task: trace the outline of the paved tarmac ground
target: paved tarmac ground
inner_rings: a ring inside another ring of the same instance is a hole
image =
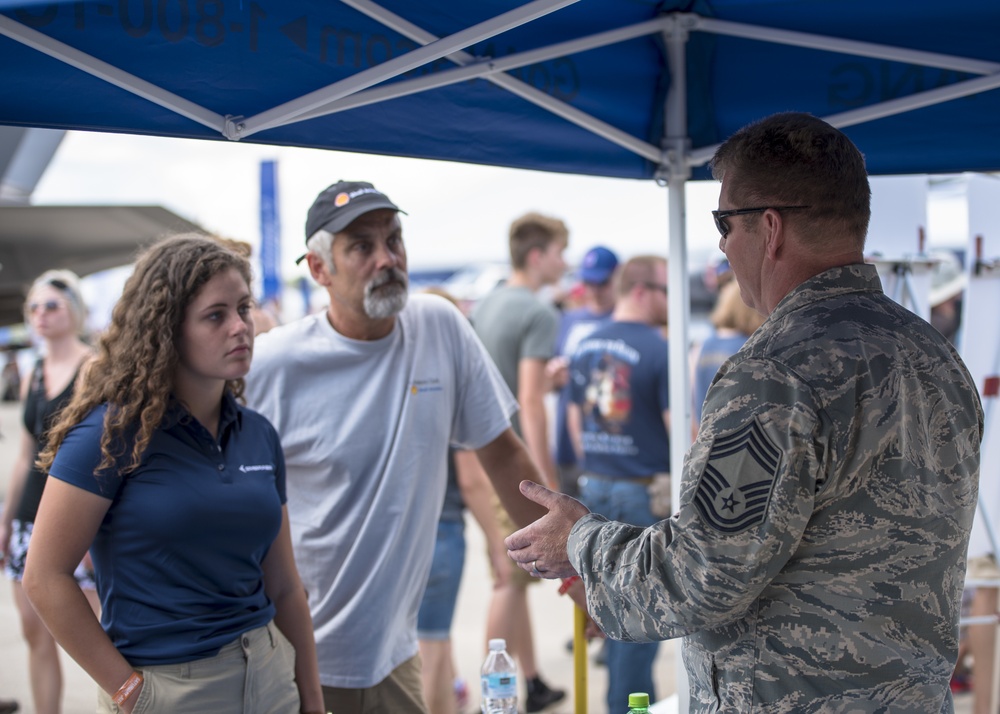
[[[468,542],[465,570],[453,628],[453,642],[458,673],[469,685],[470,699],[466,714],[478,711],[478,675],[485,652],[485,613],[490,594],[490,575],[482,537],[477,525],[469,517],[466,530]],[[531,587],[530,592],[538,668],[544,678],[553,686],[566,689],[570,693],[563,702],[548,709],[547,714],[571,714],[575,713],[573,693],[573,657],[565,648],[573,633],[573,609],[569,599],[557,593],[558,582],[547,582]],[[0,582],[0,699],[17,698],[24,714],[34,714],[27,669],[27,650],[22,638],[9,582]],[[91,714],[96,709],[96,686],[79,666],[63,653],[62,658],[64,677],[63,714]],[[17,453],[20,405],[0,402],[0,500],[6,491],[7,477]],[[662,643],[656,665],[657,696],[664,700],[675,693],[676,662],[679,655],[679,642]],[[588,668],[587,713],[605,714],[606,670],[591,663]],[[956,713],[971,713],[971,695],[956,697]],[[661,714],[677,710],[675,701],[667,700],[654,708]],[[600,644],[595,641],[590,644],[590,654],[595,653]],[[624,714],[627,708],[624,704],[619,713]]]

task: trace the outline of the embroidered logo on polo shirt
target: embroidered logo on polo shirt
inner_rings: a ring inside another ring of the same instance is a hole
[[[258,464],[256,465],[240,465],[238,470],[244,473],[252,472],[265,471],[274,471],[274,464]]]
[[[730,534],[741,532],[763,522],[771,493],[777,474],[782,454],[766,434],[755,417],[750,423],[729,434],[718,437],[714,442],[695,494],[694,502],[706,524],[719,532]]]

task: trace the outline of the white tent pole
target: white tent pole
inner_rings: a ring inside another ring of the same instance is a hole
[[[662,152],[659,148],[604,122],[509,75],[502,73],[487,75],[482,78],[586,130],[657,164],[662,161]],[[340,0],[391,29],[422,45],[437,41],[437,37],[399,16],[371,2],[364,0]],[[466,65],[477,61],[477,57],[462,51],[447,56],[449,60],[459,65]],[[662,28],[664,20],[653,21],[657,28]],[[638,26],[645,30],[646,22]]]
[[[578,40],[560,43],[533,50],[497,57],[487,57],[477,58],[467,54],[468,61],[461,62],[461,67],[440,71],[412,80],[406,80],[363,91],[335,101],[304,114],[300,118],[312,118],[348,108],[352,108],[474,79],[562,57],[567,57],[579,52],[620,42],[661,31],[664,23],[661,19],[602,33]]]
[[[477,57],[465,51],[458,51],[446,57],[459,66],[490,63],[497,71],[504,71],[529,64],[572,55],[660,32],[671,21],[666,16],[569,40],[527,51],[500,57]],[[382,23],[387,27],[423,45],[430,44],[441,39],[380,6],[366,0],[340,0],[345,4]],[[437,73],[450,74],[456,70]]]
[[[844,127],[875,120],[889,116],[939,104],[956,99],[1000,88],[1000,71],[998,73],[968,80],[865,107],[825,117],[826,121],[836,127]]]
[[[968,80],[861,108],[823,117],[832,126],[842,128],[917,109],[1000,88],[1000,73]],[[707,162],[718,148],[718,144],[693,150],[688,158],[691,166],[698,166]]]
[[[749,39],[858,56],[868,57],[984,75],[1000,72],[1000,63],[891,46],[820,35],[772,28],[720,20],[693,15],[696,25],[695,30]]]
[[[575,3],[580,0],[535,0],[527,4],[434,42],[354,74],[344,79],[246,119],[237,126],[237,135],[230,138],[242,138],[261,131],[289,123],[304,113],[453,53],[471,45],[532,21],[540,17]]]
[[[669,232],[669,299],[668,310],[669,330],[670,445],[671,501],[674,511],[679,504],[684,457],[691,443],[690,418],[691,408],[688,361],[688,327],[690,319],[690,308],[686,232],[686,182],[691,173],[686,156],[689,146],[687,121],[686,52],[690,22],[677,16],[664,32],[668,64],[671,80],[665,106],[666,126],[665,148],[667,157],[666,176],[667,188]],[[689,712],[689,692],[686,672],[681,657],[676,657],[676,687],[680,714]]]
[[[165,108],[187,118],[223,133],[227,122],[225,117],[172,93],[11,19],[0,14],[0,33],[18,42]]]

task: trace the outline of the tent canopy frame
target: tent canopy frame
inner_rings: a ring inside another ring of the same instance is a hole
[[[219,114],[0,14],[0,33],[16,41],[219,132],[226,139],[237,141],[269,129],[478,78],[484,79],[659,166],[656,179],[665,184],[677,165],[695,167],[707,164],[718,145],[678,151],[677,145],[665,150],[606,123],[511,76],[508,72],[535,63],[658,33],[684,44],[691,32],[702,32],[979,75],[971,79],[825,117],[830,124],[842,128],[1000,88],[1000,63],[972,58],[716,19],[689,12],[670,12],[651,20],[500,58],[482,58],[463,52],[464,48],[550,14],[580,0],[537,0],[446,37],[439,38],[370,0],[341,0],[345,4],[421,45],[407,53],[250,117]],[[459,67],[414,79],[375,86],[444,57]],[[681,76],[671,70],[673,93]],[[670,64],[676,63],[679,53],[668,50]],[[667,144],[675,132],[668,123]]]
[[[345,4],[419,45],[399,56],[250,117],[221,115],[0,14],[1,34],[219,132],[226,139],[237,141],[271,128],[324,116],[477,78],[484,79],[541,108],[654,164],[656,181],[668,188],[671,271],[670,321],[672,326],[671,357],[678,365],[685,362],[689,313],[686,273],[685,184],[693,169],[710,161],[719,145],[692,148],[687,129],[686,49],[691,33],[702,32],[967,73],[977,77],[825,117],[826,121],[841,128],[1000,88],[1000,63],[978,59],[711,18],[692,12],[667,12],[656,18],[500,58],[477,57],[463,49],[564,8],[580,0],[535,0],[445,37],[440,38],[371,0],[341,0]],[[511,76],[510,71],[536,63],[649,35],[659,35],[665,47],[670,82],[664,102],[666,133],[658,147]],[[679,398],[672,403],[672,471],[679,474],[686,446],[690,443],[690,407]],[[445,57],[457,67],[412,79],[384,82]],[[686,370],[674,370],[670,389],[675,396],[688,393]]]

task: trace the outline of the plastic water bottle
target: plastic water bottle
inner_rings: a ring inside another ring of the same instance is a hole
[[[628,700],[629,709],[628,710],[628,714],[648,714],[649,708],[649,695],[646,693],[630,693]]]
[[[506,650],[506,643],[504,639],[490,639],[489,644],[489,653],[481,669],[481,714],[517,714],[517,679],[515,663]]]

